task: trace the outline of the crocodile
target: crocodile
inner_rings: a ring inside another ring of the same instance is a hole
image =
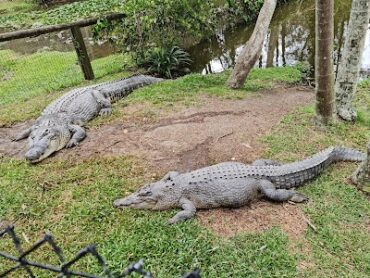
[[[135,89],[143,86],[153,84],[161,81],[164,79],[142,75],[138,75],[127,78],[89,86],[72,90],[63,95],[47,106],[33,125],[20,133],[12,140],[16,141],[28,138],[28,148],[25,157],[29,162],[34,163],[41,161],[55,152],[63,148],[69,148],[79,144],[87,135],[83,126],[85,123],[98,116],[107,116],[111,114],[112,110],[112,102],[116,101],[126,96]]]
[[[160,180],[146,185],[127,197],[115,200],[113,204],[116,208],[129,208],[159,210],[165,210],[175,208],[183,209],[167,222],[171,224],[191,218],[195,215],[197,209],[207,209],[221,207],[240,207],[262,197],[278,202],[289,201],[300,203],[306,201],[307,197],[295,191],[295,188],[316,177],[333,162],[342,161],[361,161],[365,160],[365,154],[353,149],[338,146],[328,148],[310,157],[300,161],[286,164],[268,160],[258,160],[249,165],[238,162],[226,162],[185,173],[169,172]]]

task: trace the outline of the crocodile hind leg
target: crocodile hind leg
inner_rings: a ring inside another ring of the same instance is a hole
[[[99,115],[102,116],[109,116],[112,112],[112,108],[111,101],[105,97],[104,96],[102,93],[97,90],[93,90],[92,93],[98,103],[99,103],[100,107]]]
[[[271,200],[278,201],[278,202],[289,201],[297,202],[298,203],[306,201],[308,198],[305,196],[292,190],[282,189],[276,189],[274,185],[274,184],[267,180],[260,180],[259,183],[259,187],[260,191],[263,195],[264,196]]]
[[[174,224],[180,221],[183,221],[191,218],[195,215],[196,211],[196,209],[194,205],[190,200],[183,198],[180,199],[180,204],[183,210],[177,213],[175,216],[168,220],[169,225],[170,224]]]
[[[72,134],[72,136],[68,143],[66,144],[66,148],[70,148],[74,146],[75,146],[86,137],[86,133],[84,129],[81,127],[77,125],[70,125],[69,128]]]
[[[181,173],[175,171],[171,171],[169,172],[160,180],[164,181],[168,180],[172,180]]]

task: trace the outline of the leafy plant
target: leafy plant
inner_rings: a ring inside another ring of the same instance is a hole
[[[190,65],[192,61],[191,62],[190,56],[187,52],[177,46],[170,48],[157,48],[149,51],[145,60],[143,64],[147,68],[149,72],[158,74],[158,75],[169,78],[173,78],[174,74],[180,74],[186,66]]]
[[[127,17],[123,20],[122,24],[118,24],[112,35],[118,37],[123,51],[132,53],[135,59],[138,63],[145,58],[148,49],[158,48],[162,48],[166,49],[175,45],[185,45],[185,42],[195,42],[205,37],[214,33],[216,20],[213,16],[214,1],[210,0],[190,0],[186,1],[180,0],[127,0],[123,6],[122,11]]]

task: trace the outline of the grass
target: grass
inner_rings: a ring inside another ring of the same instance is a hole
[[[64,5],[51,9],[44,10],[42,9],[31,11],[23,12],[22,9],[31,9],[30,4],[25,4],[24,1],[20,1],[16,0],[14,3],[5,1],[4,3],[0,3],[0,8],[7,12],[7,14],[0,16],[0,28],[8,28],[17,29],[30,27],[36,23],[39,25],[50,25],[70,22],[94,16],[100,16],[112,12],[117,11],[121,5],[123,1],[115,0],[108,0],[104,1],[96,0],[90,0],[80,1]],[[16,7],[20,8],[20,12],[14,13],[11,11]]]
[[[349,163],[342,163],[333,166],[318,178],[300,190],[303,193],[310,197],[311,201],[302,208],[317,228],[317,233],[311,230],[306,233],[305,241],[310,247],[309,254],[300,254],[304,258],[311,257],[311,264],[315,265],[302,274],[303,277],[368,277],[370,273],[370,256],[369,227],[370,205],[367,197],[353,186],[348,183],[348,178],[355,169],[356,165]],[[266,146],[266,156],[277,160],[290,161],[302,158],[330,145],[343,145],[356,148],[365,151],[365,147],[370,135],[369,122],[370,114],[368,93],[370,89],[363,84],[357,98],[356,105],[361,119],[355,124],[348,124],[341,122],[337,122],[323,131],[315,127],[313,123],[314,113],[314,106],[306,107],[286,116],[282,122],[272,133],[263,140]]]
[[[301,241],[290,240],[278,227],[261,233],[244,233],[230,239],[221,238],[201,226],[196,219],[174,226],[166,226],[166,220],[176,211],[152,212],[134,210],[118,211],[111,206],[113,200],[129,193],[150,179],[152,170],[147,165],[133,157],[98,158],[76,161],[50,160],[38,165],[30,165],[22,161],[0,157],[0,219],[16,223],[18,231],[33,242],[40,237],[43,230],[51,231],[65,251],[66,258],[70,258],[81,248],[95,241],[102,255],[109,260],[111,269],[122,270],[130,262],[144,258],[148,270],[160,277],[179,277],[181,273],[200,266],[204,277],[368,277],[370,273],[369,263],[370,258],[369,225],[370,206],[367,197],[345,181],[357,165],[350,163],[340,163],[330,167],[323,175],[298,190],[310,197],[310,202],[300,206],[316,228],[316,232],[308,229]],[[314,110],[312,106],[305,107],[285,116],[281,123],[262,141],[265,147],[265,157],[283,161],[300,159],[332,144],[340,144],[364,150],[370,134],[367,120],[370,115],[366,101],[368,91],[364,83],[356,101],[362,120],[355,124],[337,123],[324,130],[316,128],[313,122]],[[199,92],[225,97],[236,97],[223,87],[227,74],[209,76],[191,75],[181,79],[142,89],[131,96],[129,102],[142,101],[157,102],[159,94],[161,104],[184,100],[189,95],[194,98]],[[255,88],[252,81],[259,85],[265,83],[260,79],[280,81],[284,79],[295,83],[295,73],[279,76],[272,68],[269,73],[259,69],[253,73],[247,86]],[[87,259],[80,266],[81,270],[99,271],[93,259]],[[34,259],[55,262],[54,257],[47,251],[32,255]],[[0,250],[14,251],[8,241],[0,240]],[[300,271],[297,267],[304,260],[309,267]],[[235,94],[242,96],[251,91],[245,88]],[[6,263],[0,259],[0,270]],[[44,273],[40,272],[38,277],[49,277]],[[16,277],[23,277],[20,272]]]
[[[300,80],[300,72],[296,69],[292,67],[288,67],[284,68],[253,69],[244,87],[239,90],[231,90],[224,86],[229,75],[229,71],[219,74],[209,75],[191,74],[179,79],[158,84],[154,86],[143,88],[137,91],[128,98],[129,102],[148,101],[154,104],[159,103],[170,103],[182,101],[188,101],[197,100],[200,93],[227,98],[244,98],[248,93],[258,91],[262,89],[271,89],[276,83],[297,84]]]
[[[3,160],[0,169],[1,189],[6,191],[0,197],[0,218],[17,222],[17,229],[31,239],[39,238],[41,230],[51,230],[58,241],[66,250],[66,256],[70,258],[73,254],[90,242],[97,242],[99,250],[104,257],[109,258],[112,268],[118,270],[126,267],[129,262],[141,258],[145,259],[147,268],[159,277],[176,277],[198,265],[210,277],[216,277],[220,272],[225,274],[217,277],[226,277],[232,271],[238,278],[257,273],[257,277],[294,277],[295,270],[294,257],[288,253],[287,244],[288,239],[280,230],[274,229],[262,235],[242,235],[232,240],[223,240],[216,237],[193,221],[181,224],[173,227],[166,225],[166,220],[173,212],[154,213],[130,210],[123,213],[112,207],[112,201],[126,192],[131,191],[143,182],[144,171],[133,159],[123,158],[86,160],[83,163],[68,161],[39,165],[32,167],[21,161]],[[87,260],[81,267],[97,270],[92,260]],[[9,243],[1,240],[0,249],[12,250]],[[33,257],[50,261],[50,256],[40,254]],[[0,269],[4,268],[4,261],[0,261]]]
[[[285,68],[278,68],[256,69],[252,70],[244,87],[238,90],[232,90],[227,88],[225,84],[230,72],[227,71],[220,74],[208,75],[194,74],[190,74],[175,80],[170,80],[137,90],[126,98],[118,102],[115,107],[123,107],[123,109],[113,109],[113,112],[109,119],[98,117],[88,124],[90,126],[97,126],[108,122],[115,119],[121,119],[125,117],[125,106],[134,103],[146,103],[148,107],[153,106],[164,110],[176,108],[175,104],[181,104],[186,106],[204,104],[205,100],[201,97],[206,96],[217,97],[227,99],[242,99],[251,94],[260,95],[261,91],[271,89],[278,84],[291,85],[298,84],[301,78],[301,74],[295,67],[287,67]],[[155,116],[148,110],[144,110],[145,117],[151,117]]]
[[[38,117],[43,109],[53,100],[61,95],[66,89],[77,85],[81,86],[91,84],[84,80],[80,67],[76,62],[76,55],[72,52],[43,52],[19,57],[13,52],[9,50],[0,51],[0,96],[0,126],[8,126],[15,123]],[[228,76],[228,72],[218,75],[203,76],[198,74],[192,74],[180,79],[137,90],[124,103],[143,102],[149,102],[155,104],[169,105],[175,102],[194,103],[201,93],[228,98],[243,98],[248,93],[270,88],[277,82],[292,84],[297,83],[300,79],[300,73],[296,68],[283,68],[257,69],[252,72],[244,88],[240,90],[229,90],[224,85]],[[93,82],[102,82],[102,77],[109,75],[109,79],[117,79],[127,75],[131,72],[121,72],[123,66],[133,65],[128,57],[117,54],[92,61],[94,72],[97,79]],[[110,75],[117,72],[119,75]],[[119,116],[115,110],[114,115]]]
[[[0,0],[0,14],[2,15],[6,14],[8,16],[17,12],[24,12],[32,9],[35,8],[35,5],[27,1],[21,0]]]
[[[63,89],[70,88],[77,85],[87,85],[93,83],[84,81],[83,74],[77,62],[77,58],[75,52],[42,52],[25,56],[18,56],[13,52],[9,50],[0,51],[0,85],[0,126],[9,125],[13,123],[26,120],[32,118],[38,117],[41,111],[54,99],[61,95]],[[93,82],[101,82],[108,74],[110,79],[125,77],[133,72],[122,72],[124,66],[131,65],[130,59],[126,56],[117,54],[98,59],[92,61],[92,66],[97,79]]]

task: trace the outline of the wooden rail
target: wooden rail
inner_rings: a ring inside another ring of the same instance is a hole
[[[77,21],[70,23],[60,24],[48,26],[41,27],[32,29],[21,30],[10,32],[0,34],[0,42],[3,42],[22,38],[31,37],[35,37],[44,34],[70,29],[72,34],[74,46],[77,54],[79,63],[84,74],[85,80],[90,80],[94,79],[94,75],[91,64],[81,32],[80,28],[96,24],[100,19],[111,20],[116,20],[121,19],[125,17],[125,15],[121,13],[115,13],[100,17],[94,17]]]
[[[37,28],[22,30],[15,31],[11,32],[3,33],[0,34],[0,42],[29,37],[33,37],[48,33],[60,31],[69,29],[73,27],[83,27],[91,25],[96,24],[99,19],[115,20],[120,19],[125,17],[125,15],[121,13],[115,13],[113,14],[109,14],[105,16],[101,17],[95,17],[81,20],[70,23],[58,24],[57,25],[45,26]]]

